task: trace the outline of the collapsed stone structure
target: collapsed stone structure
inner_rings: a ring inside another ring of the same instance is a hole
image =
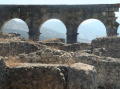
[[[120,89],[120,64],[119,53],[120,49],[119,44],[120,37],[109,37],[105,38],[100,38],[93,40],[91,44],[81,43],[70,44],[66,44],[58,42],[34,42],[21,40],[15,41],[11,40],[7,42],[0,40],[0,47],[3,51],[0,52],[0,89]],[[9,59],[9,56],[13,56],[18,60],[20,61],[17,65],[11,66],[7,64],[10,64],[5,62],[13,59]]]

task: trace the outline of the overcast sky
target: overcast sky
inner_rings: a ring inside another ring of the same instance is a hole
[[[109,4],[116,3],[120,3],[120,0],[0,0],[0,4]]]

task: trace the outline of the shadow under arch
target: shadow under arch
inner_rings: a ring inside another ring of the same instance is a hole
[[[59,19],[51,18],[53,19],[49,19],[44,22],[40,27],[39,29],[40,33],[39,41],[40,40],[51,40],[58,39],[62,39],[62,41],[66,43],[66,36],[67,30],[65,24]]]
[[[4,23],[1,29],[2,32],[5,33],[15,33],[20,34],[21,37],[27,39],[29,39],[29,34],[28,36],[29,29],[27,24],[24,20],[17,18],[13,18],[9,20]]]
[[[82,22],[79,26],[77,32],[78,33],[77,38],[77,42],[84,43],[91,43],[92,40],[100,37],[106,37],[107,35],[106,28],[103,22],[97,19],[96,19],[90,18],[92,19],[88,19]]]

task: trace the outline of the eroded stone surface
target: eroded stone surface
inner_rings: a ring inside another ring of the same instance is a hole
[[[30,66],[26,66],[22,67],[21,65],[21,67],[13,68],[8,69],[9,73],[8,78],[8,83],[6,87],[6,89],[64,89],[65,85],[65,78],[64,80],[65,76],[64,75],[59,68],[60,67],[54,66],[45,65],[32,66],[32,63]]]
[[[13,42],[0,42],[0,47],[1,51],[0,52],[0,56],[12,56],[17,55],[23,53],[28,53],[36,51],[40,48],[38,47],[42,47],[40,46],[39,46],[35,43],[33,43],[25,41],[18,41],[20,42],[16,41],[11,41]]]
[[[88,64],[78,63],[70,66],[68,65],[49,64],[45,64],[23,63],[23,64],[16,67],[12,67],[4,68],[7,70],[3,72],[6,73],[5,77],[2,77],[5,81],[6,82],[2,82],[3,87],[1,88],[0,89],[96,89],[96,84],[95,86],[96,80],[96,72],[93,66],[87,65]],[[1,73],[0,76],[1,77]],[[1,83],[1,79],[0,81]],[[87,87],[86,85],[87,83]]]
[[[101,56],[110,57],[116,58],[120,58],[120,37],[108,37],[104,38],[99,38],[92,41],[93,53],[94,54]]]
[[[96,75],[96,71],[94,67],[86,64],[81,63],[77,63],[72,65],[71,65],[69,70],[68,73],[68,89],[97,89]]]
[[[120,61],[119,57],[120,45],[118,41],[120,41],[120,38],[112,37],[114,38],[108,37],[110,38],[101,38],[96,40],[92,42],[92,46],[87,44],[82,44],[84,45],[78,44],[66,44],[60,43],[62,44],[56,43],[41,43],[37,42],[37,43],[33,42],[33,43],[25,41],[15,41],[5,42],[1,41],[0,43],[0,47],[2,51],[0,51],[0,55],[6,56],[13,55],[18,55],[17,60],[21,60],[24,62],[30,62],[28,63],[21,63],[20,66],[8,67],[5,66],[4,62],[0,60],[0,85],[0,89],[37,89],[37,87],[41,87],[38,89],[96,89],[96,85],[99,89],[120,89]],[[48,63],[46,64],[38,64],[40,63]],[[55,47],[51,47],[52,45],[54,46],[55,44]],[[110,58],[112,57],[116,57],[118,58]],[[63,64],[69,64],[67,65],[61,65]],[[111,57],[106,57],[110,55]],[[72,64],[72,63],[76,63],[77,64]],[[95,55],[100,55],[98,56]],[[82,62],[80,63],[77,62]],[[86,63],[84,64],[81,63]]]
[[[69,53],[61,50],[48,48],[49,47],[45,47],[43,50],[43,48],[38,51],[27,54],[21,54],[19,55],[19,59],[17,60],[23,60],[21,61],[29,62],[34,63],[32,62],[46,63],[48,64],[53,63],[61,64],[61,63],[65,64],[66,63],[72,63],[73,62],[72,57],[73,56]]]
[[[104,57],[96,56],[92,54],[84,53],[77,53],[74,55],[75,57],[76,62],[81,62],[87,64],[89,64],[95,66],[97,73],[97,83],[99,87],[104,87],[101,89],[120,89],[120,74],[119,76],[120,72],[120,59],[117,59],[108,57]]]
[[[67,44],[60,42],[38,42],[39,44],[43,44],[48,46],[52,48],[57,48],[55,49],[63,50],[69,52],[73,52],[81,50],[91,50],[92,48],[91,44],[85,43],[77,43],[71,44]]]

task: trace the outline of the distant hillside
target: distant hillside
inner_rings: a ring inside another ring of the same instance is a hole
[[[27,39],[29,39],[29,36],[27,32],[22,30],[16,29],[3,29],[2,32],[5,33],[15,33],[20,34],[21,37]]]
[[[78,38],[77,41],[77,42],[82,43],[91,43],[91,40]]]
[[[64,35],[67,35],[56,31],[54,31],[51,29],[45,28],[47,29],[43,29],[46,30],[44,32],[40,34],[40,38],[38,39],[43,40],[45,40],[55,38],[61,38],[65,39],[67,37]]]

